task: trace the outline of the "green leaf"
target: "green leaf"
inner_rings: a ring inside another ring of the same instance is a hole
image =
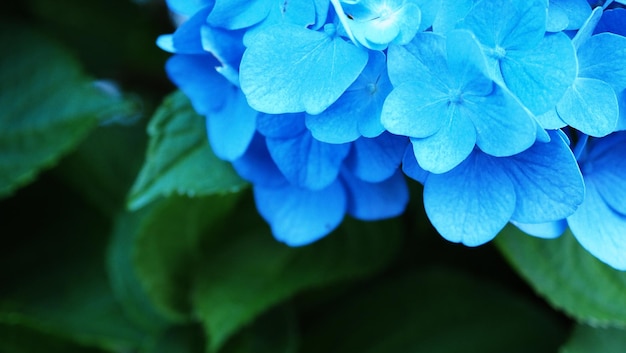
[[[561,348],[560,353],[588,353],[592,352],[613,353],[623,353],[626,347],[626,331],[614,328],[606,328],[592,327],[580,324],[575,328],[568,342]]]
[[[127,233],[126,237],[133,237],[133,260],[137,276],[143,288],[159,310],[171,320],[183,323],[188,320],[191,309],[189,290],[194,273],[192,271],[197,268],[199,259],[205,255],[198,249],[203,238],[214,236],[208,230],[234,207],[239,195],[231,194],[199,198],[191,198],[175,196],[160,200],[141,210],[126,216],[117,222],[126,222],[127,226],[117,231]],[[128,225],[130,216],[135,221]]]
[[[346,294],[343,298],[319,313],[303,336],[302,353],[314,352],[369,353],[419,352],[438,353],[456,352],[501,353],[554,352],[564,339],[565,331],[553,314],[507,290],[475,276],[455,271],[434,268],[426,271],[409,272],[366,285]]]
[[[136,210],[162,196],[168,196],[172,194],[186,195],[191,197],[239,191],[246,184],[236,173],[230,164],[217,158],[213,153],[207,141],[204,119],[195,112],[187,99],[182,92],[176,92],[167,97],[150,122],[148,129],[150,140],[145,163],[130,193],[128,206],[132,210]]]
[[[195,271],[196,277],[191,293],[196,316],[204,323],[209,339],[209,351],[216,351],[240,328],[271,307],[302,291],[335,283],[367,276],[383,268],[395,255],[400,243],[400,228],[395,221],[368,223],[346,220],[339,229],[317,243],[301,248],[290,248],[274,240],[265,225],[255,221],[256,213],[247,218],[240,210],[223,230],[224,234],[237,234],[229,237],[220,245],[207,248],[201,267]],[[244,228],[233,226],[237,221],[251,226]]]
[[[595,325],[626,326],[626,272],[617,271],[595,258],[579,245],[569,230],[559,238],[551,240],[541,239],[526,235],[510,224],[496,239],[497,245],[512,265],[532,286],[538,293],[544,297],[555,307],[560,309],[580,321]]]
[[[23,26],[2,21],[0,27],[0,46],[8,49],[0,57],[0,120],[0,197],[5,196],[34,179],[39,171],[52,165],[63,155],[71,150],[95,127],[99,120],[106,119],[119,114],[126,114],[132,108],[116,95],[101,89],[83,74],[77,61],[59,44],[45,36]]]
[[[272,237],[268,227],[257,214],[250,196],[235,206],[233,195],[197,198],[172,197],[158,201],[136,214],[141,220],[136,228],[135,261],[138,276],[152,299],[170,318],[184,321],[186,317],[202,321],[209,339],[209,351],[216,351],[242,327],[273,306],[304,290],[327,285],[343,280],[362,278],[383,268],[395,255],[400,243],[401,231],[397,221],[366,223],[347,220],[337,231],[313,245],[301,248],[290,248],[278,242]],[[234,206],[237,212],[229,212]]]
[[[0,323],[27,327],[81,344],[112,350],[131,350],[144,344],[150,337],[128,319],[112,292],[104,265],[104,252],[110,225],[99,213],[90,208],[60,183],[46,177],[22,190],[15,196],[0,203],[0,212],[3,216],[2,240],[9,244],[0,249],[0,282],[2,286],[0,293]]]
[[[299,336],[296,328],[297,324],[294,310],[287,304],[271,310],[257,318],[254,322],[246,327],[230,340],[219,353],[297,353]]]

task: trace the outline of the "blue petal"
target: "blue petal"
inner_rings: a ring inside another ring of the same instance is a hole
[[[501,167],[508,174],[514,185],[516,194],[516,207],[511,219],[522,223],[542,223],[563,219],[572,214],[583,200],[585,190],[582,176],[575,159],[569,147],[562,138],[553,132],[549,143],[538,142],[526,151],[514,156],[497,160]]]
[[[305,27],[315,24],[316,20],[316,13],[315,4],[310,0],[272,0],[276,3],[271,8],[269,14],[264,20],[247,31],[245,41],[247,45],[255,39],[252,39],[258,32],[272,25],[288,23]]]
[[[585,180],[592,180],[596,188],[607,204],[615,210],[626,215],[626,133],[621,132],[612,134],[606,137],[592,141],[592,147],[582,167],[585,176]]]
[[[206,126],[210,144],[214,152],[219,158],[230,161],[237,159],[243,155],[253,137],[256,130],[256,120],[258,113],[249,107],[242,92],[237,88],[233,86],[231,88],[225,87],[222,89],[229,92],[225,98],[226,102],[224,107],[218,111],[207,114]]]
[[[393,135],[385,132],[384,134],[376,138],[361,138],[357,140],[352,144],[352,148],[344,163],[345,167],[357,177],[365,181],[373,183],[380,182],[390,177],[395,173],[399,166],[409,142],[406,137]]]
[[[591,8],[589,4],[586,0],[550,0],[548,11],[548,31],[553,32],[558,32],[564,30],[576,30],[583,26],[584,23],[591,13]],[[559,21],[554,21],[558,18],[560,19],[564,17],[565,21],[564,25],[560,25],[563,22]],[[558,22],[559,25],[555,24]]]
[[[232,67],[235,71],[239,72],[239,64],[245,48],[243,45],[243,35],[244,31],[231,31],[205,25],[201,27],[202,42],[202,46],[204,50],[213,54],[220,62],[224,66]]]
[[[384,130],[380,120],[383,103],[392,88],[387,75],[385,55],[380,52],[372,51],[367,65],[359,77],[344,93],[340,98],[321,114],[306,116],[306,124],[315,138],[321,141],[331,143],[344,143],[353,141],[361,136],[372,137],[380,135]]]
[[[288,183],[287,181],[274,163],[267,149],[265,138],[257,133],[253,138],[247,150],[243,156],[233,162],[233,166],[239,175],[243,178],[249,181],[255,185],[270,188],[280,187]]]
[[[442,8],[445,1],[439,0],[413,0],[418,6],[421,12],[421,19],[418,31],[424,31],[431,27],[435,21],[439,13],[444,10]],[[456,1],[454,2],[458,3],[461,1]]]
[[[606,82],[610,84],[616,92],[620,92],[626,88],[626,37],[621,36],[609,33],[602,33],[591,37],[585,43],[581,45],[578,51],[579,68],[579,76],[598,79]]]
[[[298,136],[290,138],[267,138],[267,145],[271,155],[278,167],[287,179],[294,185],[299,187],[317,190],[327,187],[330,184],[337,178],[341,164],[348,153],[350,149],[350,144],[328,144],[315,140],[307,130]]]
[[[449,75],[446,60],[446,42],[445,37],[432,33],[427,32],[417,34],[411,43],[403,46],[395,45],[390,45],[387,53],[388,63],[388,72],[390,80],[394,86],[408,82],[414,84],[420,84],[426,87],[434,87],[443,92],[450,86],[446,80]]]
[[[220,64],[211,54],[201,55],[193,55],[177,54],[168,59],[166,66],[166,70],[171,80],[189,97],[194,108],[199,114],[205,115],[211,112],[217,111],[223,107],[226,95],[225,87],[227,88],[231,85],[224,77],[215,71],[215,66]]]
[[[541,114],[553,108],[567,89],[575,80],[577,68],[576,56],[570,39],[563,33],[547,34],[539,45],[532,50],[516,51],[507,51],[506,55],[501,62],[502,75],[507,86],[534,114]]]
[[[206,24],[206,19],[211,10],[209,6],[196,13],[179,27],[170,38],[171,46],[173,50],[167,50],[170,48],[160,48],[180,54],[206,54],[202,46],[201,27]],[[165,41],[164,37],[160,37],[158,41]]]
[[[540,238],[547,239],[553,239],[559,237],[567,228],[567,224],[566,220],[562,220],[558,221],[534,224],[528,223],[522,223],[514,221],[510,222],[527,234]]]
[[[624,36],[626,36],[626,9],[622,8],[615,8],[604,12],[600,21],[595,29],[595,33],[609,32]]]
[[[405,209],[409,199],[409,192],[404,177],[401,172],[397,171],[391,177],[386,180],[376,183],[371,183],[363,181],[347,172],[342,173],[342,177],[346,186],[348,194],[348,213],[357,219],[371,221],[384,219],[400,215]]]
[[[423,184],[430,173],[419,166],[415,157],[412,146],[407,146],[404,153],[402,163],[402,169],[405,174],[409,177]]]
[[[443,34],[454,29],[457,23],[465,17],[470,11],[474,4],[473,0],[462,0],[454,1],[446,0],[441,2],[441,6],[432,25],[434,32]]]
[[[536,1],[523,9],[519,9],[509,0],[483,0],[476,4],[465,19],[459,23],[458,28],[471,30],[482,44],[492,49],[500,47],[509,50],[527,50],[536,47],[542,39],[545,31],[546,15],[546,8]]]
[[[513,185],[506,174],[497,166],[493,164],[493,158],[476,151],[456,168],[445,174],[430,174],[425,181],[423,198],[426,212],[432,224],[445,239],[454,242],[459,242],[469,246],[477,246],[487,242],[494,238],[497,234],[508,222],[515,209],[516,198]]]
[[[276,4],[276,0],[215,0],[215,4],[211,13],[208,18],[209,24],[216,27],[222,27],[228,29],[239,29],[249,27],[261,21],[267,17],[272,6]]]
[[[577,78],[574,83],[565,93],[557,105],[557,111],[562,120],[574,128],[586,134],[598,137],[607,135],[615,130],[619,116],[619,110],[618,101],[614,91],[609,84],[600,80],[589,78]]]
[[[593,255],[602,261],[619,270],[626,270],[626,237],[624,231],[626,228],[626,215],[618,213],[608,206],[598,191],[594,181],[588,181],[586,184],[586,193],[585,200],[574,214],[568,218],[568,223],[573,234],[583,247]]]
[[[577,49],[586,41],[592,36],[597,25],[601,19],[603,15],[603,7],[596,7],[592,12],[583,25],[576,33],[572,40],[573,45]]]
[[[381,116],[381,121],[384,127],[390,132],[399,135],[421,138],[429,137],[437,133],[447,123],[446,119],[450,119],[454,111],[450,108],[448,95],[425,84],[425,81],[417,81],[417,83],[411,84],[403,84],[395,87],[393,91],[388,95],[383,105]]]
[[[443,120],[446,124],[434,135],[423,139],[411,138],[415,156],[420,166],[427,171],[434,173],[444,173],[455,167],[460,163],[471,153],[476,141],[476,131],[472,122],[468,117],[458,111],[463,108],[452,104],[447,116]]]
[[[323,189],[315,191],[298,188],[288,184],[281,187],[268,188],[255,185],[253,190],[257,208],[262,217],[270,224],[274,237],[279,241],[283,242],[290,246],[300,246],[309,244],[325,236],[337,227],[341,222],[345,214],[347,201],[345,192],[341,184],[338,180]]]
[[[175,12],[181,14],[185,15],[190,16],[194,14],[198,11],[208,6],[212,6],[215,0],[166,0],[167,4],[170,9]]]
[[[568,124],[562,120],[557,112],[556,108],[548,111],[542,114],[535,116],[536,120],[543,129],[559,129],[564,127]]]
[[[304,114],[300,113],[292,114],[264,114],[260,113],[257,122],[257,130],[266,137],[273,138],[294,138],[300,136],[306,129],[304,122]]]
[[[461,111],[472,121],[476,131],[476,145],[483,151],[494,156],[509,156],[525,150],[534,143],[536,135],[536,129],[533,117],[510,92],[495,84],[493,92],[487,96],[477,96],[469,95],[465,96]]]
[[[367,63],[368,53],[362,48],[358,48],[335,35],[333,25],[325,25],[326,32],[317,32],[299,26],[286,24],[270,27],[255,35],[254,40],[243,55],[240,76],[241,86],[251,106],[258,111],[275,114],[305,111],[310,114],[319,114],[337,100],[341,95],[357,78]]]

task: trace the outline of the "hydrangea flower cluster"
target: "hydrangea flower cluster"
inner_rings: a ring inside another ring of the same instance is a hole
[[[173,34],[159,37],[158,46],[175,54],[165,65],[170,77],[190,99],[195,109],[205,117],[210,144],[219,157],[232,163],[239,174],[252,184],[256,205],[278,240],[293,246],[308,244],[330,233],[347,214],[362,220],[378,220],[402,214],[409,199],[405,175],[423,184],[423,202],[430,221],[444,238],[473,247],[490,241],[509,221],[533,236],[548,238],[559,236],[568,225],[584,248],[613,267],[626,271],[626,46],[626,10],[622,1],[599,4],[580,0],[168,0],[169,9],[188,18]]]

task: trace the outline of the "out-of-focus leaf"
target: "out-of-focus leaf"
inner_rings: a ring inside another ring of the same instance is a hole
[[[0,204],[0,214],[3,218],[3,240],[7,246],[0,248],[0,323],[27,327],[85,345],[120,351],[132,349],[143,345],[150,337],[128,320],[113,294],[104,267],[104,250],[110,225],[99,213],[90,208],[61,184],[48,178],[43,178]]]
[[[623,353],[626,349],[626,331],[614,328],[604,328],[592,327],[580,324],[574,330],[568,342],[561,348],[560,353],[588,353],[592,352],[613,353]]]
[[[288,306],[280,306],[277,308],[273,309],[257,318],[254,322],[242,330],[230,340],[219,352],[224,353],[294,353],[298,352],[298,336],[295,312]]]
[[[273,306],[301,291],[345,280],[360,278],[381,269],[392,259],[400,244],[401,230],[397,221],[370,223],[347,221],[334,233],[313,245],[301,248],[290,248],[276,241],[271,235],[267,226],[257,214],[250,198],[244,199],[245,203],[237,203],[236,212],[229,212],[235,206],[236,194],[203,198],[172,197],[163,199],[135,214],[140,220],[135,230],[135,262],[138,276],[144,287],[157,306],[171,319],[183,322],[192,318],[203,323],[209,342],[208,351],[216,351],[242,327]]]
[[[395,255],[400,243],[400,227],[396,221],[366,223],[348,220],[336,231],[315,244],[300,248],[290,248],[274,240],[264,224],[260,224],[254,211],[248,217],[240,210],[221,231],[228,237],[222,244],[205,249],[204,262],[197,271],[192,292],[195,315],[204,323],[209,341],[209,351],[216,351],[241,327],[269,308],[301,291],[370,275],[384,267]],[[233,223],[239,221],[247,226],[237,228]]]
[[[56,337],[44,334],[37,331],[14,325],[4,325],[0,324],[0,351],[8,353],[39,353],[43,352],[50,353],[65,353],[69,352],[76,353],[103,353],[98,349],[79,346],[67,341],[62,340]]]
[[[620,272],[603,263],[584,250],[576,241],[569,230],[559,238],[551,240],[535,238],[527,235],[510,225],[496,238],[497,245],[517,271],[544,297],[555,307],[561,309],[578,320],[594,325],[626,326],[626,272]]]
[[[145,163],[130,193],[128,207],[133,210],[137,210],[159,197],[174,194],[186,195],[191,197],[238,191],[246,184],[236,173],[230,164],[219,159],[212,152],[207,140],[204,118],[196,114],[186,97],[180,92],[176,92],[167,98],[152,118],[148,128],[150,140]]]
[[[63,159],[54,171],[70,187],[77,191],[86,200],[108,217],[113,217],[124,209],[127,194],[143,162],[146,142],[144,125],[137,123],[127,125],[119,124],[113,124],[96,128],[72,153]]]
[[[190,287],[201,257],[211,256],[202,252],[199,247],[203,238],[217,236],[211,227],[222,218],[234,207],[238,194],[202,198],[172,197],[163,199],[127,217],[126,223],[134,219],[131,227],[127,227],[123,230],[131,234],[125,235],[134,238],[134,247],[133,258],[138,277],[143,287],[158,309],[171,320],[185,323],[191,311]],[[231,233],[232,237],[237,233]]]
[[[77,145],[100,120],[120,114],[126,114],[132,108],[122,99],[101,89],[83,74],[77,61],[59,44],[43,35],[21,25],[3,21],[0,27],[0,46],[8,49],[0,57],[0,156],[0,197],[11,193],[17,188],[31,181],[41,169],[51,166],[63,155]]]
[[[107,254],[107,267],[113,291],[129,319],[144,331],[157,335],[165,331],[169,323],[155,308],[140,282],[136,274],[132,257],[134,253],[134,239],[132,231],[142,219],[122,213],[117,219]]]
[[[190,325],[185,325],[173,326],[163,333],[148,347],[142,352],[149,353],[203,353],[204,351],[205,342],[204,333],[201,326],[197,324],[192,324]]]
[[[462,272],[434,268],[428,271],[408,273],[370,284],[345,296],[334,305],[326,308],[325,315],[319,316],[303,334],[303,352],[380,353],[421,352],[435,353],[460,352],[492,353],[509,352],[554,352],[564,339],[565,331],[553,314],[519,296],[491,283]]]

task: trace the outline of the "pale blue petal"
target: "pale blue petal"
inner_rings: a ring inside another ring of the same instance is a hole
[[[497,234],[508,222],[515,208],[516,197],[513,185],[505,173],[492,163],[492,158],[476,151],[468,159],[456,168],[445,174],[430,174],[425,181],[423,198],[426,212],[432,224],[445,239],[470,246],[477,246],[485,243],[494,238]]]
[[[563,33],[547,34],[541,43],[532,50],[516,51],[508,51],[506,56],[501,62],[502,75],[507,86],[534,114],[542,114],[554,107],[570,85],[575,81],[577,67],[576,56],[570,39]]]
[[[288,23],[298,25],[302,27],[307,27],[316,23],[316,15],[315,4],[310,0],[272,0],[274,3],[268,15],[264,20],[253,27],[247,30],[246,35],[245,42],[248,43],[253,40],[247,37],[253,36],[260,31],[272,25]]]
[[[575,30],[581,28],[591,13],[591,8],[589,4],[586,0],[549,0],[548,19],[548,31],[553,32],[558,32],[564,30]],[[563,16],[565,19],[565,24],[561,26],[562,20]]]
[[[446,59],[446,40],[444,36],[428,32],[425,32],[417,34],[413,40],[408,44],[403,46],[395,45],[390,45],[387,54],[389,79],[395,87],[406,82],[420,84],[426,87],[432,87],[444,92],[448,89],[449,85],[447,80],[449,75]]]
[[[472,31],[481,43],[491,49],[502,48],[509,50],[525,50],[534,48],[539,44],[545,32],[546,10],[539,2],[534,2],[532,6],[528,6],[523,9],[519,9],[509,0],[485,0],[477,2],[465,19],[458,24],[457,28],[468,29]]]
[[[326,32],[317,32],[299,26],[288,24],[269,27],[255,36],[254,40],[243,55],[240,76],[241,86],[251,106],[258,111],[275,114],[300,112],[305,111],[310,114],[319,114],[337,100],[341,95],[357,78],[367,63],[368,55],[365,49],[356,47],[334,34],[333,25],[325,25]]]
[[[474,4],[473,0],[441,0],[441,6],[432,25],[434,32],[444,34],[451,30],[453,30],[458,22],[464,18],[469,12]]]
[[[222,108],[224,104],[226,95],[228,88],[232,86],[224,77],[215,71],[214,67],[220,64],[211,54],[201,55],[192,55],[178,54],[171,57],[166,63],[166,70],[169,77],[190,99],[195,110],[200,114],[204,115]]]
[[[387,75],[385,55],[380,52],[372,51],[367,65],[359,77],[336,102],[319,115],[307,115],[305,121],[307,126],[315,138],[321,141],[331,143],[344,143],[353,141],[361,136],[372,137],[380,135],[384,130],[380,120],[383,103],[392,88]]]
[[[583,25],[576,33],[576,35],[572,38],[572,42],[575,48],[577,49],[586,41],[592,36],[596,27],[600,20],[603,15],[603,7],[596,7],[592,12]]]
[[[232,86],[229,91],[228,87],[223,88],[229,92],[225,98],[227,100],[224,107],[218,111],[207,114],[206,125],[209,141],[214,152],[219,158],[230,161],[240,158],[246,150],[256,131],[256,120],[258,113],[249,107],[243,94],[238,88]]]
[[[267,188],[255,185],[253,190],[257,208],[262,217],[269,223],[273,234],[276,239],[290,246],[300,246],[309,244],[325,236],[337,227],[341,222],[345,214],[347,201],[345,191],[341,184],[338,180],[323,189],[315,191],[297,188],[291,185],[285,185],[281,187]]]
[[[446,37],[446,47],[448,68],[451,76],[450,80],[453,88],[457,89],[463,96],[470,94],[473,95],[487,95],[494,89],[493,84],[493,80],[489,77],[486,60],[480,47],[471,32],[464,30],[455,30],[449,32]]]
[[[449,116],[442,119],[446,124],[434,135],[424,139],[411,138],[411,140],[416,159],[421,167],[426,170],[433,173],[445,173],[459,164],[471,153],[476,141],[476,131],[471,120],[459,112],[459,108],[454,105],[450,105]]]
[[[557,105],[557,111],[562,120],[574,128],[584,133],[592,136],[599,137],[607,135],[615,130],[619,116],[619,110],[618,101],[614,91],[609,84],[600,80],[589,78],[582,78],[578,77],[575,81],[573,85],[567,90]]]
[[[422,138],[430,136],[436,133],[446,124],[451,110],[448,95],[442,92],[418,83],[412,84],[403,84],[396,87],[387,97],[383,105],[381,116],[381,121],[384,127],[390,132],[399,135]]]
[[[208,23],[213,26],[218,27],[222,27],[228,29],[239,29],[249,27],[261,21],[267,17],[272,6],[277,4],[275,0],[215,0],[215,4],[211,13],[208,18]]]
[[[295,186],[314,190],[318,190],[326,187],[336,180],[343,161],[350,149],[350,144],[329,144],[318,141],[313,138],[308,130],[299,135],[291,138],[278,139],[280,138],[267,138],[267,145],[273,160],[289,182]]]
[[[404,177],[401,172],[398,171],[389,178],[383,181],[376,183],[371,183],[363,181],[355,177],[348,172],[341,173],[348,193],[348,205],[347,210],[350,215],[361,220],[372,221],[384,219],[398,216],[404,211],[409,200],[409,192]]]
[[[501,167],[508,174],[514,185],[517,196],[515,212],[510,219],[523,223],[541,223],[563,219],[572,214],[583,200],[585,190],[582,176],[575,159],[569,147],[561,137],[552,132],[552,140],[548,143],[537,143],[526,151],[514,156],[497,160]]]
[[[536,134],[535,123],[531,114],[511,93],[494,83],[494,91],[487,96],[466,95],[460,111],[472,121],[476,131],[476,144],[483,152],[495,156],[509,156],[525,150],[535,142]]]
[[[535,116],[536,120],[543,129],[559,129],[565,127],[567,124],[560,117],[557,112],[556,108],[550,110],[545,113]]]
[[[626,220],[626,215],[617,213],[607,205],[602,197],[599,193],[594,182],[587,182],[585,200],[576,212],[568,218],[568,223],[573,234],[583,247],[593,255],[602,261],[615,268],[622,271],[626,270]]]
[[[418,31],[424,31],[431,27],[435,21],[439,13],[444,10],[442,8],[445,1],[439,0],[413,0],[418,6],[421,12],[421,19]],[[458,3],[460,1],[455,1]]]
[[[577,54],[579,62],[579,77],[593,78],[604,81],[610,84],[616,92],[620,92],[626,88],[626,37],[610,33],[603,33],[593,36],[580,46]]]
[[[352,144],[352,148],[344,163],[346,169],[359,178],[365,181],[374,183],[382,181],[389,178],[398,169],[405,151],[409,143],[408,138],[387,133],[384,134],[376,138],[361,138],[357,140]]]
[[[547,239],[553,239],[559,237],[567,228],[567,224],[566,220],[543,223],[532,224],[528,223],[522,223],[514,221],[510,222],[527,234],[540,238]]]

